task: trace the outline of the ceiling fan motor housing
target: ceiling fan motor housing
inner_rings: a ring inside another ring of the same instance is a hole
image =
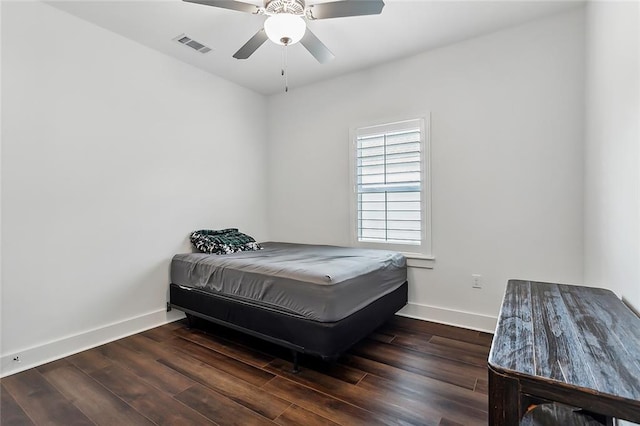
[[[271,0],[266,4],[265,9],[265,14],[270,15],[275,15],[283,13],[286,13],[298,16],[304,15],[305,8],[305,4],[303,0]]]

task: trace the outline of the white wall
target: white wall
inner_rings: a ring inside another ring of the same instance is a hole
[[[391,63],[268,98],[270,128],[269,141],[269,236],[275,240],[349,245],[349,199],[348,133],[353,124],[388,120],[425,111],[431,111],[433,203],[433,251],[436,258],[434,270],[411,268],[409,273],[411,306],[404,313],[491,331],[508,278],[521,278],[580,284],[583,280],[583,110],[584,18],[582,9],[474,39]],[[482,290],[471,289],[472,273],[482,274],[485,284]]]
[[[190,250],[187,236],[195,228],[236,226],[260,239],[266,238],[266,144],[265,97],[215,77],[39,2],[2,2],[2,374],[75,350],[153,326],[167,319],[164,309],[167,298],[169,262],[173,254]],[[21,366],[9,361],[15,355],[22,357]]]
[[[0,305],[0,309],[2,308],[2,261],[2,244],[0,242]],[[2,191],[1,178],[0,181],[0,241],[2,241]],[[2,45],[2,4],[0,1],[0,48]],[[1,130],[0,132],[0,178],[2,175],[2,153],[1,134]],[[2,92],[2,56],[0,53],[0,95]],[[0,310],[0,331],[1,333],[3,329],[3,321],[2,315]],[[2,103],[0,98],[0,130],[2,125],[1,121],[2,113]],[[3,351],[2,339],[0,335],[0,355]],[[1,361],[1,354],[0,359]],[[1,375],[1,369],[0,372]]]
[[[275,96],[268,99],[200,71],[43,4],[2,2],[2,238],[0,342],[1,373],[6,374],[57,356],[149,327],[171,318],[164,313],[170,256],[189,249],[187,233],[197,227],[237,226],[261,239],[348,245],[349,241],[348,130],[353,124],[394,119],[430,110],[432,118],[433,225],[434,269],[410,268],[410,304],[405,314],[491,331],[507,279],[516,277],[610,287],[636,308],[640,309],[640,182],[638,52],[638,3],[588,3],[586,17],[577,10]],[[485,289],[471,290],[471,273],[483,274]],[[17,354],[23,359],[20,365],[10,361]]]
[[[585,280],[588,284],[611,288],[624,298],[636,311],[640,311],[640,152],[640,87],[639,83],[640,69],[639,19],[640,7],[637,2],[590,2],[587,7],[586,20],[587,59],[586,74],[586,88],[585,209]]]

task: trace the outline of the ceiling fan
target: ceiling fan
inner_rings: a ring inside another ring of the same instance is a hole
[[[384,0],[344,0],[310,5],[306,5],[304,0],[267,0],[263,7],[248,3],[231,0],[182,0],[186,2],[239,11],[248,13],[268,16],[262,28],[232,56],[237,59],[248,59],[268,38],[277,44],[288,46],[299,42],[321,63],[325,63],[335,58],[332,53],[306,26],[305,19],[310,20],[355,16],[380,14],[384,6]]]

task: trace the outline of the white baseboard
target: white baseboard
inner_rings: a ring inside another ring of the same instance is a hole
[[[435,322],[485,332],[494,333],[498,318],[490,316],[474,313],[454,310],[415,303],[409,303],[401,310],[396,314],[411,318]]]
[[[4,377],[66,357],[85,350],[178,320],[184,316],[182,312],[175,310],[168,312],[164,309],[111,324],[98,328],[4,355],[0,356],[0,377]],[[497,321],[495,317],[413,303],[410,303],[397,313],[402,316],[441,323],[486,332],[493,333]],[[14,361],[14,357],[19,357],[19,362]]]
[[[9,354],[5,354],[0,357],[0,377],[11,375],[91,348],[178,320],[184,316],[182,312],[175,310],[168,312],[163,309],[84,332],[69,336]],[[19,356],[19,362],[13,360]]]

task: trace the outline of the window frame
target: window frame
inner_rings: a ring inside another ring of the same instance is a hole
[[[371,248],[401,252],[411,258],[428,260],[433,259],[432,246],[431,211],[431,173],[430,150],[431,141],[430,132],[430,112],[421,114],[407,114],[404,118],[396,119],[385,119],[367,123],[350,126],[349,137],[350,208],[349,221],[350,237],[351,245],[355,247]],[[383,242],[363,242],[358,240],[358,229],[357,222],[358,218],[357,165],[357,138],[382,131],[388,132],[409,127],[411,123],[416,121],[420,122],[421,164],[421,212],[422,232],[420,244],[398,244]]]

